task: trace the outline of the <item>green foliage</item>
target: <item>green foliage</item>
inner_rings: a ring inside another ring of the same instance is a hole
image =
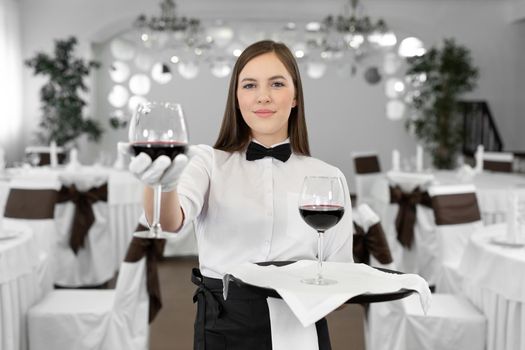
[[[419,88],[420,94],[414,97],[410,106],[419,112],[417,118],[408,120],[406,126],[414,130],[416,137],[424,143],[427,150],[432,154],[434,166],[439,169],[451,169],[455,164],[456,157],[461,148],[463,142],[462,127],[462,121],[457,109],[459,96],[474,89],[478,76],[478,69],[473,65],[469,50],[465,47],[456,44],[454,39],[445,39],[442,49],[433,47],[423,56],[407,58],[409,67],[405,75],[410,77],[425,74],[426,78]]]
[[[73,141],[83,134],[87,134],[89,141],[98,141],[103,133],[103,129],[98,122],[83,117],[82,111],[86,103],[79,95],[80,91],[89,91],[84,82],[84,77],[89,75],[91,70],[101,66],[97,61],[86,61],[74,57],[73,53],[77,40],[74,36],[64,40],[55,40],[54,58],[45,53],[38,53],[32,58],[25,61],[25,65],[33,69],[34,74],[46,76],[50,79],[40,90],[40,97],[42,104],[43,117],[40,123],[41,130],[37,134],[38,139],[47,145],[51,140],[55,140],[58,145],[63,145]]]

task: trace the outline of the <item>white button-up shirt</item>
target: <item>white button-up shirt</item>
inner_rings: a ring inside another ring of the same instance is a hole
[[[352,221],[351,204],[346,179],[339,169],[314,158],[292,154],[289,160],[285,162],[269,157],[253,161],[247,161],[245,152],[225,152],[201,145],[198,154],[192,158],[178,181],[177,191],[185,217],[185,224],[194,222],[198,246],[200,270],[204,276],[221,279],[230,267],[246,262],[277,261],[307,259],[317,259],[317,232],[305,223],[299,214],[298,205],[299,195],[305,176],[338,176],[342,178],[346,198],[345,213],[341,221],[331,229],[326,231],[324,242],[324,260],[335,261],[353,261],[352,248]]]

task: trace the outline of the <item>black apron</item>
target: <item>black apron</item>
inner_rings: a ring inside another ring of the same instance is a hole
[[[192,272],[192,282],[198,286],[193,298],[193,301],[198,303],[195,323],[194,344],[194,350],[272,350],[270,318],[266,297],[232,283],[229,284],[227,300],[223,299],[223,284],[222,280],[202,276],[199,269],[194,268]],[[327,322],[324,318],[316,323],[319,346],[319,350],[331,350]]]

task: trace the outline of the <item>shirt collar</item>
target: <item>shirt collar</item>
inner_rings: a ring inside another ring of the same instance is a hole
[[[283,141],[272,145],[268,148],[272,148],[283,144],[290,143],[290,139],[288,138]],[[262,146],[267,147],[261,143],[254,138],[252,138],[251,141],[256,143]]]

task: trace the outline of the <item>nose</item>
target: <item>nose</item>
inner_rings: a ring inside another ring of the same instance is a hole
[[[267,103],[271,101],[271,98],[268,92],[263,90],[264,91],[261,91],[257,98],[257,103],[261,104],[263,103]]]

